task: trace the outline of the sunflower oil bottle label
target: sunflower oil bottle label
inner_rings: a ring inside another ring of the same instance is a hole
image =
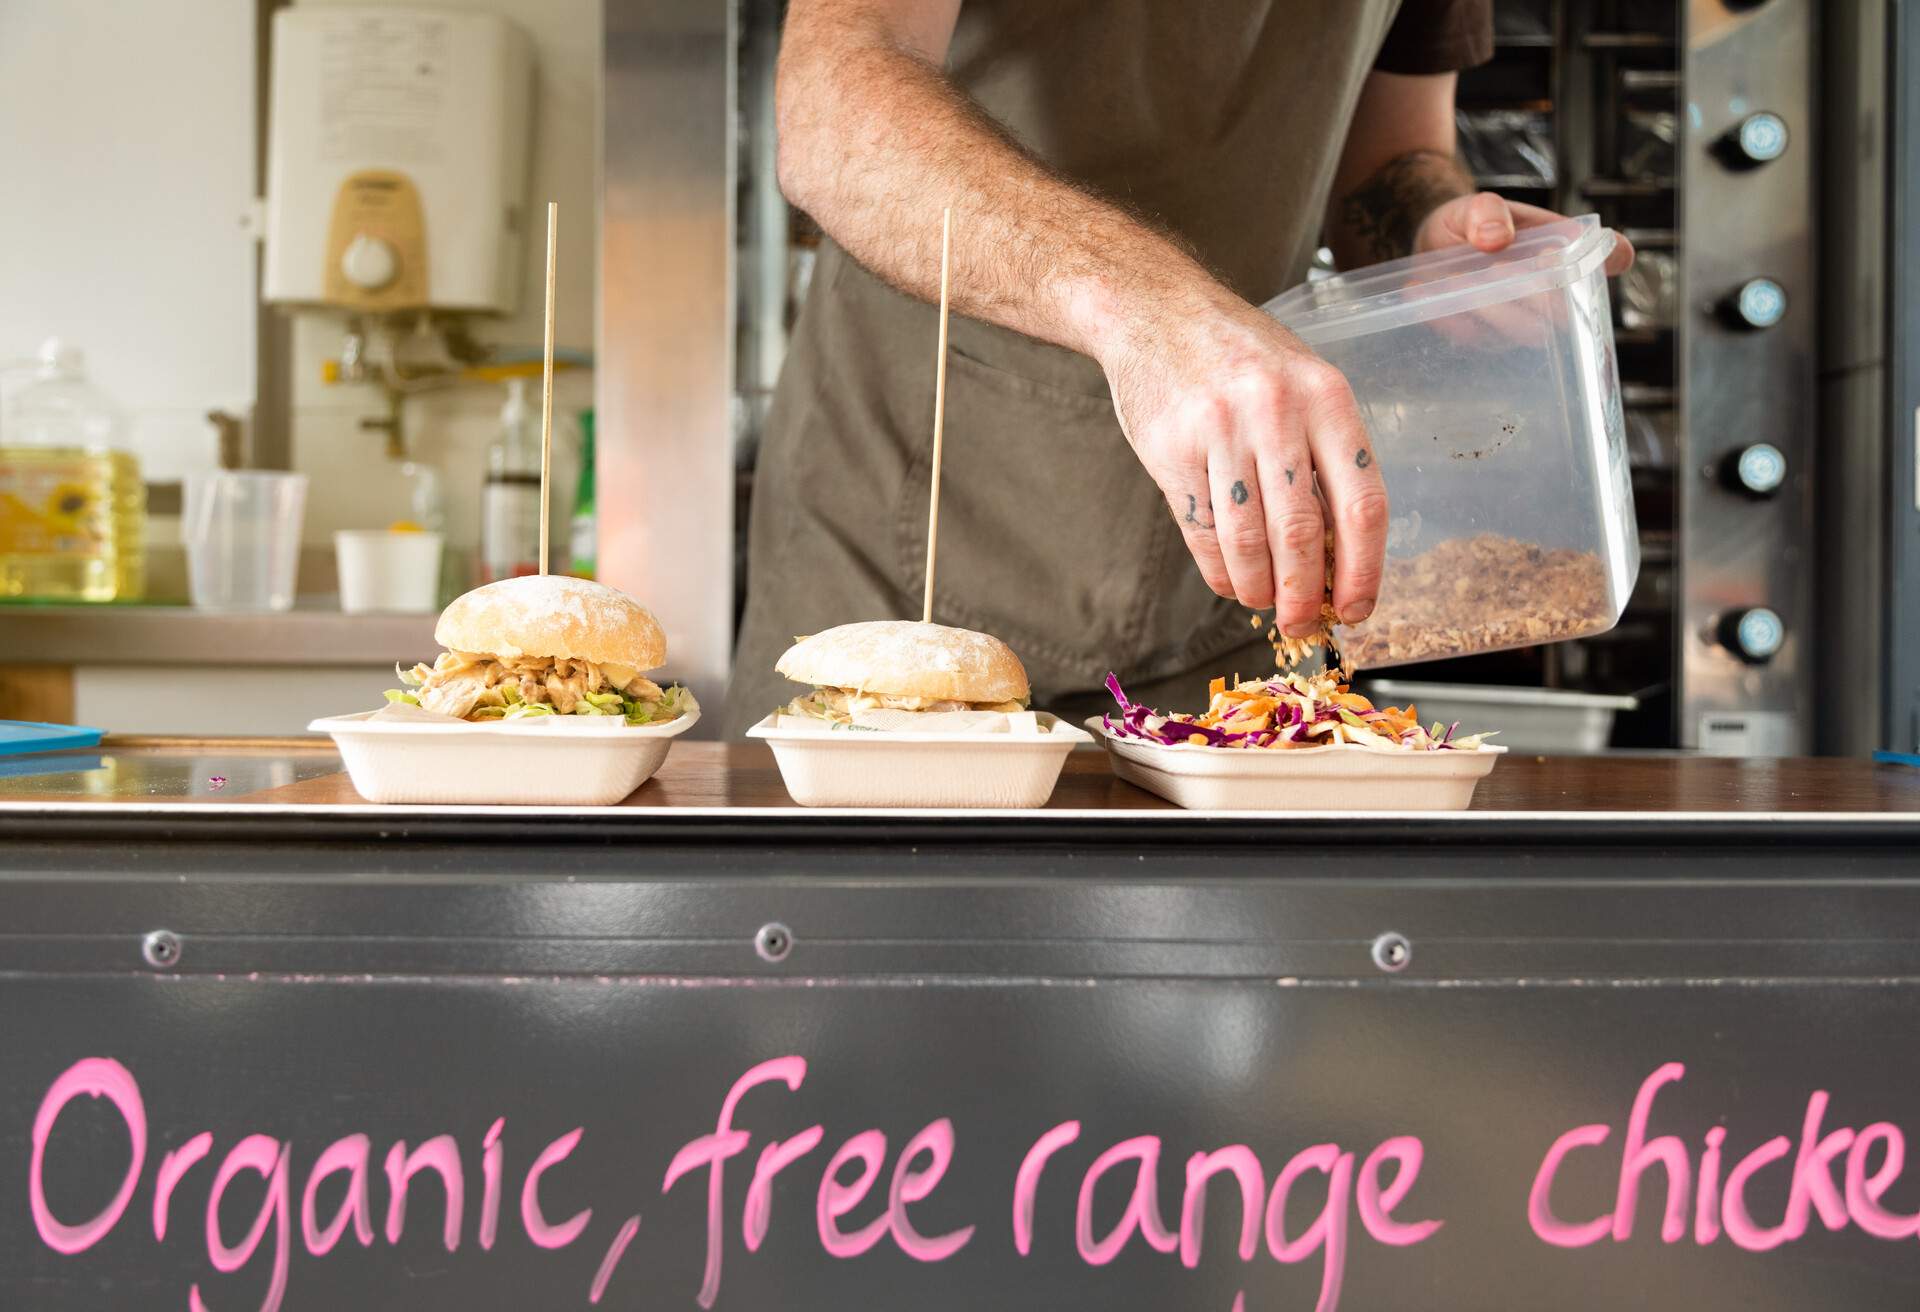
[[[112,504],[107,477],[100,461],[94,457],[48,458],[39,453],[0,452],[0,556],[52,556],[72,558],[103,558],[112,552]]]

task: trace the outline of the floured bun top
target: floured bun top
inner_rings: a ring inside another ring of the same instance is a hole
[[[797,641],[777,662],[777,672],[799,683],[899,696],[983,703],[1022,701],[1030,695],[1027,675],[1019,659],[1005,643],[988,634],[928,623],[891,620],[845,624]]]
[[[577,659],[647,671],[661,666],[666,658],[666,639],[654,615],[627,594],[599,582],[558,575],[538,575],[504,579],[477,588],[455,599],[442,614],[435,629],[435,641],[449,650],[494,656]]]

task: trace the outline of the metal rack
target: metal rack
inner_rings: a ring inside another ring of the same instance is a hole
[[[1811,115],[1815,7],[1805,0],[1679,5],[1648,0],[1499,0],[1495,60],[1461,77],[1461,141],[1483,187],[1567,213],[1594,211],[1634,242],[1641,258],[1615,289],[1615,331],[1643,553],[1642,576],[1619,627],[1593,639],[1449,664],[1434,677],[1640,693],[1643,707],[1616,729],[1617,746],[1682,746],[1735,755],[1808,751],[1812,744],[1812,417],[1815,306],[1811,181],[1815,154]],[[1501,130],[1552,143],[1550,165],[1527,176],[1497,165],[1517,155]]]

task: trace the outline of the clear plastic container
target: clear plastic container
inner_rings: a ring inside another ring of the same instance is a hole
[[[189,475],[185,481],[182,529],[188,561],[190,594],[196,608],[223,611],[285,611],[293,606],[307,482],[302,474],[256,471],[224,471]]]
[[[1595,694],[1560,689],[1436,683],[1381,679],[1364,684],[1359,690],[1377,704],[1415,705],[1422,721],[1458,722],[1498,733],[1500,744],[1516,751],[1556,755],[1600,753],[1608,748],[1616,713],[1637,709],[1639,702],[1634,696]]]
[[[1356,668],[1377,668],[1568,639],[1605,631],[1617,622],[1639,571],[1639,552],[1604,264],[1615,238],[1591,215],[1524,230],[1508,249],[1493,255],[1462,247],[1410,257],[1296,287],[1264,307],[1345,374],[1355,392],[1392,505],[1385,578],[1371,619],[1335,633],[1342,653]]]

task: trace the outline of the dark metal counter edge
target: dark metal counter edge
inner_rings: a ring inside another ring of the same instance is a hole
[[[164,812],[0,812],[0,840],[71,843],[190,842],[277,844],[354,841],[429,845],[483,841],[530,847],[672,843],[716,848],[926,846],[1000,848],[1068,847],[1115,852],[1270,850],[1278,838],[1290,847],[1324,841],[1346,851],[1416,846],[1554,849],[1601,844],[1611,848],[1700,850],[1732,844],[1788,845],[1802,849],[1902,848],[1920,855],[1920,814],[1837,818],[1823,813],[1742,815],[1593,814],[1312,817],[1277,815],[1271,818],[1157,815],[1150,821],[1084,816],[850,816],[807,813],[724,816],[648,811],[522,816],[509,813],[413,814],[211,811],[184,807]]]

